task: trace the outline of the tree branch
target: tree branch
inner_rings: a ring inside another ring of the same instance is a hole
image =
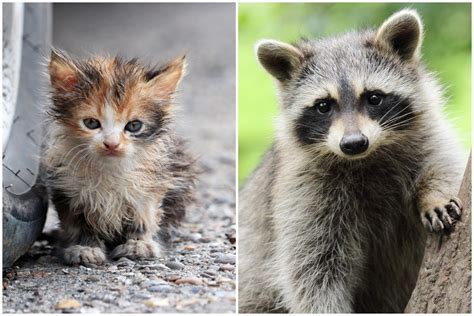
[[[447,236],[441,236],[432,235],[428,237],[423,264],[420,270],[415,289],[405,310],[406,313],[471,313],[471,307],[471,157],[470,157],[459,192],[459,196],[464,206],[462,221],[457,222],[454,232]]]

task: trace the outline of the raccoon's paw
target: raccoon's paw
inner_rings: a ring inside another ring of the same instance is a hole
[[[88,266],[93,264],[95,265],[99,265],[103,264],[106,260],[105,254],[101,248],[97,247],[82,246],[78,245],[68,247],[63,250],[63,258],[66,264],[71,265],[80,265],[80,264]]]
[[[114,259],[118,259],[122,257],[126,257],[132,260],[136,260],[159,257],[161,253],[159,244],[152,240],[128,240],[127,242],[116,247],[111,253],[111,257]]]
[[[428,231],[438,233],[443,232],[448,234],[452,232],[454,223],[461,218],[461,214],[463,209],[463,206],[461,202],[458,198],[452,198],[448,203],[443,206],[435,206],[432,210],[422,213],[421,217],[423,224]]]

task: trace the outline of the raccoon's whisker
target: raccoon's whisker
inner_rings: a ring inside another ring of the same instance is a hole
[[[379,125],[387,115],[396,107],[403,101],[400,100],[390,108],[378,121]]]
[[[299,123],[295,126],[298,127],[305,127],[310,128],[312,132],[315,132],[323,134],[327,134],[327,131],[326,131],[322,129],[315,128],[315,126],[313,125],[311,125],[303,123]]]
[[[386,121],[382,122],[381,126],[383,127],[388,125],[392,122],[396,120],[398,120],[403,117],[412,113],[406,113],[400,116],[397,115],[401,113],[401,112],[405,110],[406,109],[402,109],[402,110],[398,112],[392,117],[391,117]]]
[[[387,127],[393,126],[392,125],[392,123],[395,122],[395,124],[398,123],[397,121],[404,118],[405,117],[410,115],[413,113],[406,113],[402,115],[394,118],[389,121],[385,122],[385,124],[381,125],[382,128]],[[417,117],[413,117],[414,120]],[[405,120],[403,120],[399,122],[403,122]]]
[[[324,134],[319,134],[314,135],[314,137],[309,138],[312,142],[311,146],[314,146],[320,144],[324,142],[324,139],[319,138],[318,136],[324,136]]]
[[[406,106],[396,113],[388,120],[384,122],[383,123],[381,118],[379,121],[379,122],[381,125],[382,126],[389,124],[394,120],[398,119],[399,118],[398,115],[408,108],[411,105],[408,105]],[[389,112],[394,108],[400,104],[400,102],[399,102],[391,108]]]
[[[386,126],[385,126],[382,128],[386,131],[392,131],[400,127],[404,127],[405,126],[409,127],[410,126],[409,123],[417,119],[415,117],[411,117],[399,122],[394,122],[396,123]]]
[[[331,165],[335,163],[340,160],[340,157],[332,153],[327,154],[329,153],[324,152],[324,145],[320,145],[318,146],[314,146],[309,150],[307,151],[312,154],[313,154],[313,156],[309,161],[310,165],[311,164],[315,162],[319,162],[323,161],[328,163],[328,165]],[[330,159],[325,159],[323,158],[330,155]]]
[[[386,127],[385,131],[390,131],[396,129],[397,127],[406,126],[412,121],[416,119],[416,117],[412,117],[407,119],[406,119],[400,122],[398,122],[394,124],[387,126]]]
[[[378,151],[382,153],[383,152],[389,153],[390,154],[386,157],[388,158],[395,162],[396,162],[393,158],[394,153],[395,154],[399,154],[401,148],[393,148],[393,146],[381,146]],[[392,141],[396,146],[397,147],[401,144],[399,141],[401,142],[406,139],[404,138],[409,135],[404,135],[404,133],[398,133],[397,135],[387,138],[388,141]],[[405,142],[402,147],[406,150],[408,148],[415,153],[420,155],[422,156],[426,154],[422,151],[418,147]]]
[[[385,131],[392,131],[396,129],[401,127],[405,127],[409,126],[409,123],[413,120],[405,120],[407,121],[399,122],[390,126],[386,127]]]

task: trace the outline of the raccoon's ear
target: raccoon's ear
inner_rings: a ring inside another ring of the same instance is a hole
[[[376,41],[387,44],[400,55],[401,58],[405,60],[411,60],[419,57],[419,52],[422,40],[423,30],[421,19],[415,10],[405,9],[394,14],[386,20],[378,30],[376,36]]]
[[[80,75],[77,68],[71,58],[61,51],[53,48],[50,58],[48,67],[50,76],[51,84],[53,88],[59,91],[65,92],[69,92],[73,90],[76,86],[79,80]]]
[[[184,55],[183,56],[176,58],[163,67],[159,69],[150,71],[145,74],[145,78],[149,87],[153,90],[153,94],[157,97],[161,98],[165,98],[172,97],[176,90],[178,85],[184,76],[186,68],[186,59]]]
[[[293,72],[300,66],[304,56],[302,52],[292,45],[274,40],[261,40],[256,45],[256,54],[260,63],[270,74],[281,82],[284,82],[291,79]]]

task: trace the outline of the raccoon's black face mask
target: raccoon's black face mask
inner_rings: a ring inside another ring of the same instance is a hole
[[[294,123],[294,127],[297,138],[304,146],[327,143],[332,151],[349,156],[364,156],[369,150],[370,146],[383,137],[382,132],[408,129],[415,116],[409,99],[393,93],[386,93],[379,90],[373,91],[365,91],[359,96],[349,89],[343,89],[339,92],[340,100],[330,97],[322,99],[317,99],[312,106],[306,107]]]
[[[415,69],[419,61],[419,48],[421,44],[422,27],[418,16],[411,11],[402,11],[389,19],[377,30],[346,34],[338,38],[326,39],[315,41],[303,41],[296,45],[292,45],[272,40],[264,40],[257,45],[257,53],[260,63],[278,81],[282,99],[282,112],[289,121],[298,142],[304,147],[328,151],[349,159],[366,157],[380,146],[399,141],[396,136],[414,127],[417,113],[414,104],[416,97],[417,73]]]

